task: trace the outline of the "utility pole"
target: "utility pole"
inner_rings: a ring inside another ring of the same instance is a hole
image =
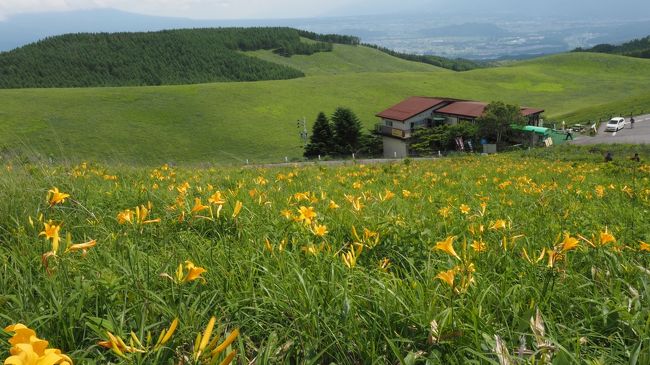
[[[303,142],[303,147],[306,147],[308,142],[308,132],[307,128],[306,117],[303,116],[302,120],[297,120],[297,128],[300,129],[300,136]]]

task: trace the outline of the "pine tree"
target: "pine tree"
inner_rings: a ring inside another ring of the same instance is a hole
[[[312,131],[309,144],[305,147],[304,156],[307,157],[315,157],[319,155],[328,155],[334,152],[332,147],[334,142],[332,127],[326,115],[322,112],[320,112],[314,125]]]
[[[334,132],[334,148],[336,153],[343,155],[351,154],[359,149],[361,136],[361,124],[358,118],[349,108],[338,107],[332,117]]]

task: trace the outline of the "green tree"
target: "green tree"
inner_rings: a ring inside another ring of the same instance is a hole
[[[343,155],[351,154],[359,149],[362,135],[361,130],[361,123],[355,114],[349,108],[338,107],[332,117],[334,136],[334,146],[336,153]]]
[[[360,142],[360,146],[359,153],[369,157],[378,157],[383,155],[383,141],[381,135],[377,134],[374,130],[370,130],[361,135]]]
[[[327,155],[332,154],[333,150],[333,142],[334,144],[332,127],[326,115],[322,111],[318,115],[313,127],[309,142],[305,148],[304,156],[309,158],[321,155]]]
[[[477,119],[477,123],[479,126],[481,135],[496,142],[496,144],[501,144],[504,139],[505,138],[511,135],[512,131],[511,125],[515,124],[520,125],[526,125],[526,119],[522,116],[520,106],[508,104],[498,101],[489,104],[485,109],[484,114]]]
[[[443,151],[456,148],[455,138],[462,137],[464,141],[470,140],[474,142],[477,140],[478,130],[478,126],[472,123],[466,122],[461,122],[454,125],[443,125],[436,127],[419,129],[414,135],[414,140],[411,145],[411,149],[419,154],[425,155],[434,154],[439,150]]]

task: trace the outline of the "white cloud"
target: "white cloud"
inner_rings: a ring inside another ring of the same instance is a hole
[[[327,1],[311,0],[139,0],[135,1],[131,0],[0,0],[0,16],[28,12],[36,12],[59,11],[96,8],[113,8],[146,14],[203,18],[253,18],[313,16],[323,15],[334,9],[361,0],[331,0]]]

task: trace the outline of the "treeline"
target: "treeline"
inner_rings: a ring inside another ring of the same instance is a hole
[[[285,57],[289,57],[296,54],[303,55],[310,55],[319,52],[328,52],[333,50],[333,44],[331,43],[317,42],[313,43],[297,42],[286,42],[288,43],[283,43],[280,47],[274,50],[274,53]]]
[[[573,52],[591,52],[613,54],[641,58],[650,58],[650,36],[633,40],[620,45],[602,44],[597,45],[591,48],[584,49],[582,48],[576,48]]]
[[[364,46],[376,49],[395,57],[411,61],[424,63],[456,71],[466,71],[474,69],[487,67],[486,64],[460,58],[453,59],[431,55],[420,55],[404,53],[392,50],[387,48],[372,44],[363,44]]]
[[[322,42],[342,44],[353,45],[360,45],[360,38],[354,36],[334,34],[320,34],[308,31],[302,30],[298,30],[298,34],[302,37],[310,39],[315,41]]]
[[[333,45],[321,42],[303,43],[299,31],[289,28],[210,28],[206,29],[167,30],[158,32],[73,34],[51,37],[0,55],[0,88],[120,86],[131,86],[199,83],[225,81],[247,81],[289,79],[305,76],[302,72],[292,68],[245,55],[239,51],[274,50],[285,56],[296,54],[311,54],[315,52],[330,51]]]

